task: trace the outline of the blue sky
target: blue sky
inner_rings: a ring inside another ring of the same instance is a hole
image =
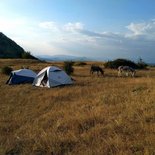
[[[140,57],[148,62],[155,62],[155,0],[1,0],[0,5],[0,31],[2,32],[14,40],[26,50],[35,55],[55,55],[62,54],[80,56],[93,57],[108,60],[118,58],[126,58],[136,60]]]

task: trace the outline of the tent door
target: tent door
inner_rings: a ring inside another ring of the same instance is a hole
[[[47,86],[48,77],[47,76],[47,70],[41,82],[42,87],[43,86]]]

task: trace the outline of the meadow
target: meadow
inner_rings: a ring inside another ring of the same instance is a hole
[[[52,89],[35,87],[30,84],[24,84],[11,86],[4,84],[9,77],[0,73],[0,155],[69,155],[121,155],[129,155],[134,154],[139,155],[143,154],[147,155],[151,155],[155,154],[155,68],[150,68],[147,70],[138,70],[135,78],[127,77],[117,77],[117,70],[105,69],[105,73],[104,77],[89,74],[90,65],[95,62],[88,62],[86,66],[74,66],[74,72],[72,76],[75,80],[75,84],[70,86],[51,88]],[[37,72],[47,66],[54,65],[62,67],[63,63],[61,62],[39,62],[35,60],[14,60],[8,59],[4,60],[0,59],[0,67],[6,66],[10,66],[14,69],[20,69],[23,65]],[[103,62],[96,62],[96,63],[102,66]]]

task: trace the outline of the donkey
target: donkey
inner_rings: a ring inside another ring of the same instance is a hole
[[[131,68],[133,67],[125,66],[119,66],[118,69],[118,76],[122,76],[124,74],[127,76],[129,76],[129,74],[133,77],[135,77],[135,73],[136,73],[135,69]]]
[[[97,72],[98,77],[100,72],[102,76],[104,75],[104,71],[101,67],[94,65],[92,65],[90,69],[90,74],[94,74],[92,73]]]

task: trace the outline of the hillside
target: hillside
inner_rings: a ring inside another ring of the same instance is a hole
[[[36,58],[34,57],[29,53],[24,51],[25,50],[21,47],[15,42],[2,33],[0,31],[0,58],[21,58],[26,57],[32,59]]]
[[[46,88],[35,87],[29,84],[11,86],[4,84],[9,77],[0,73],[0,146],[0,154],[5,155],[68,155],[102,155],[125,154],[123,155],[142,154],[151,155],[155,154],[155,81],[155,68],[151,68],[148,70],[138,70],[135,78],[127,77],[117,77],[117,70],[111,69],[105,69],[105,77],[97,77],[95,74],[90,76],[89,71],[92,62],[87,63],[84,67],[74,66],[75,71],[72,77],[76,80],[74,85],[70,86],[53,88],[50,89]],[[47,66],[53,65],[62,66],[62,63],[56,62],[40,63],[33,60],[0,60],[0,64],[5,66],[9,65],[14,69],[19,69],[22,65],[27,66],[37,72]]]

